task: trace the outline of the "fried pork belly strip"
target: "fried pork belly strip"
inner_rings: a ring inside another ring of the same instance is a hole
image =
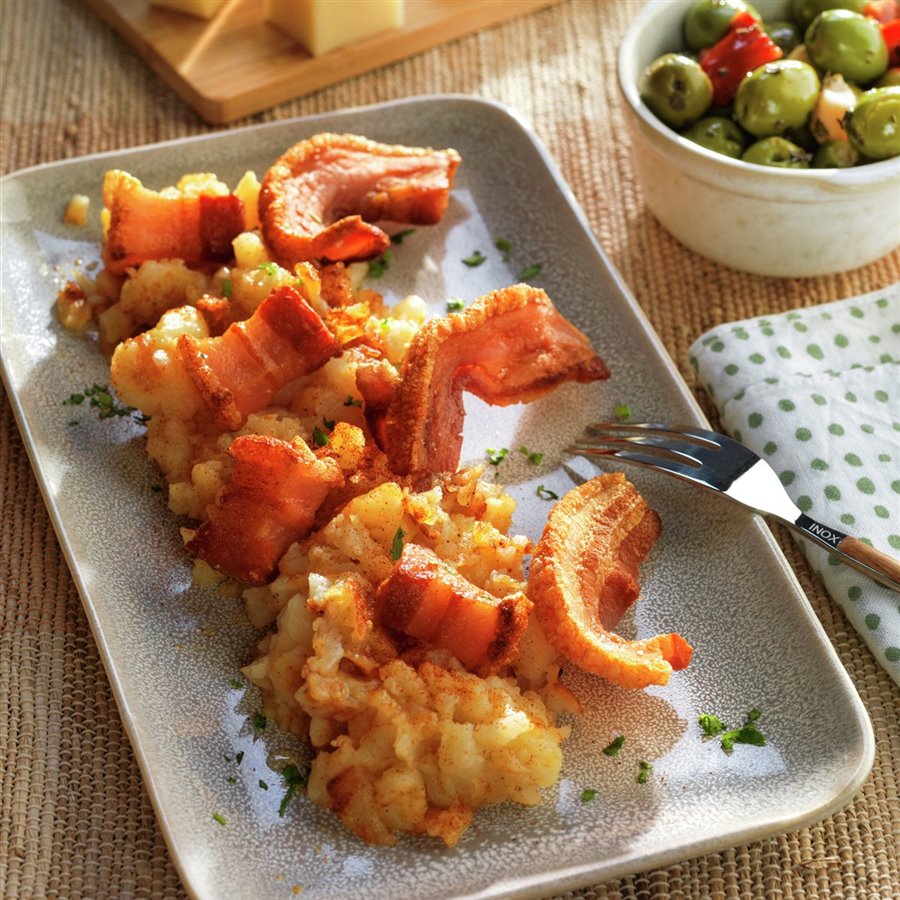
[[[295,288],[283,285],[272,292],[249,319],[232,324],[220,337],[200,340],[186,334],[179,339],[177,347],[182,364],[220,426],[227,430],[238,430],[250,413],[264,408],[278,389],[299,376],[312,372],[340,351],[340,346],[318,315]]]
[[[474,302],[461,314],[430,320],[411,342],[397,383],[393,388],[384,423],[385,448],[392,470],[400,475],[418,471],[455,471],[460,456],[464,415],[463,392],[471,392],[487,403],[501,406],[534,400],[567,381],[592,382],[610,376],[604,361],[594,353],[587,338],[556,310],[546,292],[523,283],[492,292]],[[360,385],[365,396],[373,391],[369,385]]]
[[[381,623],[431,646],[448,650],[469,670],[481,675],[493,674],[515,660],[532,605],[525,595],[518,593],[499,599],[478,588],[441,560],[434,552],[423,546],[409,543],[404,546],[399,560],[390,575],[378,588],[375,601],[376,617]]]
[[[207,522],[203,523],[187,545],[189,551],[223,574],[257,585],[267,583],[276,574],[278,561],[292,543],[306,535],[313,525],[316,512],[331,488],[343,484],[343,476],[337,463],[329,459],[319,459],[306,445],[255,435],[242,435],[231,444],[230,452],[234,460],[231,476]]]
[[[103,260],[107,270],[115,274],[124,274],[127,268],[149,260],[180,259],[190,264],[228,260],[233,254],[231,242],[245,228],[244,204],[234,193],[220,196],[175,194],[171,196],[144,188],[138,179],[120,170],[111,170],[106,173],[103,186],[103,202],[110,215],[110,221],[103,248]]]
[[[665,634],[643,640],[628,641],[612,631],[638,594],[637,570],[661,531],[659,519],[621,472],[598,476],[566,494],[553,508],[531,564],[527,593],[535,606],[535,614],[549,641],[574,664],[625,688],[641,688],[651,684],[666,684],[672,671],[685,668],[691,660],[692,648],[679,634]]]
[[[460,157],[456,151],[380,144],[362,137],[324,133],[298,143],[278,159],[265,176],[259,196],[259,212],[264,238],[280,259],[290,264],[308,260],[338,261],[371,258],[383,252],[389,245],[389,236],[371,222],[388,220],[412,224],[435,224],[443,216]]]

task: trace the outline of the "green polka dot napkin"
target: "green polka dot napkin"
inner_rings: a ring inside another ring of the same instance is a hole
[[[724,430],[769,461],[799,509],[826,524],[831,524],[900,559],[900,284],[885,290],[808,309],[722,325],[700,337],[690,348],[691,362],[718,409]],[[798,538],[808,559],[833,598],[896,682],[900,685],[900,595],[862,575],[813,544]]]

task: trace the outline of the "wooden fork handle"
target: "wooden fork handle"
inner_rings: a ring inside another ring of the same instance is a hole
[[[900,593],[900,561],[884,553],[869,546],[857,538],[823,525],[805,514],[801,514],[796,520],[788,523],[792,527],[848,564],[889,588]]]
[[[895,589],[900,590],[900,562],[887,554],[873,548],[853,536],[846,536],[841,540],[836,549],[851,558],[874,570],[878,571],[887,576],[895,582]]]

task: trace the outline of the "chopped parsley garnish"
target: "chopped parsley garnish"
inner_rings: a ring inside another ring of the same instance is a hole
[[[80,424],[78,420],[69,420],[67,424],[69,428],[70,427],[75,427],[79,425]]]
[[[244,687],[243,683],[239,679],[235,678],[231,678],[229,682],[230,686],[235,689],[240,689]]]
[[[502,259],[504,263],[508,263],[510,259],[510,255],[513,249],[513,245],[512,242],[504,238],[500,237],[495,240],[495,247],[503,253]]]
[[[404,240],[415,232],[415,228],[409,228],[394,234],[390,239],[392,244],[398,245],[402,244]]]
[[[227,783],[230,784],[235,784],[237,780],[235,776],[231,775],[226,778]]]
[[[323,423],[325,428],[329,431],[333,431],[335,427],[336,421],[334,420],[329,420],[323,415]]]
[[[324,447],[328,445],[330,441],[329,436],[317,426],[315,426],[312,433],[312,437],[314,442],[317,446]]]
[[[390,266],[391,251],[389,247],[379,258],[369,261],[367,273],[368,277],[375,278],[380,278]]]
[[[541,483],[536,490],[536,494],[539,498],[547,500],[559,500],[559,495],[553,491],[546,488]]]
[[[232,294],[232,279],[223,279],[221,286],[221,293],[224,298],[231,298]]]
[[[531,464],[537,466],[541,464],[545,455],[539,452],[531,451],[523,445],[519,447],[519,452],[527,458]]]
[[[268,790],[268,785],[264,780],[260,779],[258,782],[259,787],[264,790]]]
[[[305,786],[306,781],[297,767],[292,764],[287,764],[282,771],[282,775],[287,785],[287,790],[279,806],[279,816],[283,817],[289,803],[298,788]]]
[[[398,528],[393,538],[391,548],[391,557],[392,561],[397,561],[401,556],[404,544],[405,533],[402,528]]]
[[[90,407],[96,409],[98,418],[102,420],[115,417],[130,416],[143,425],[150,419],[133,407],[117,403],[107,387],[96,384],[82,392],[71,394],[69,398],[63,401],[63,405],[70,405],[81,406],[87,398]]]
[[[276,263],[269,261],[270,262],[265,262],[258,265],[258,270],[265,272],[267,276],[271,277],[275,276],[277,269]]]
[[[348,395],[343,404],[346,407],[362,407],[362,400]]]
[[[602,750],[604,754],[610,757],[614,757],[618,755],[625,742],[625,737],[622,735],[618,735],[611,743]]]
[[[729,755],[736,743],[763,746],[767,743],[764,734],[758,729],[757,722],[762,717],[759,709],[753,708],[746,715],[745,723],[739,728],[732,729],[717,716],[710,714],[699,715],[698,722],[702,731],[704,740],[715,737],[719,737],[722,750]]]
[[[639,761],[639,771],[636,780],[638,784],[644,784],[648,781],[653,769],[652,765],[645,761]]]
[[[256,731],[264,731],[267,725],[267,720],[266,716],[260,713],[254,713],[251,720],[253,729]]]
[[[466,266],[473,267],[480,266],[487,258],[482,254],[480,250],[475,250],[471,255],[462,259],[462,261]]]
[[[456,298],[451,298],[446,301],[446,309],[448,313],[461,312],[465,307],[465,303],[462,299]]]
[[[491,466],[498,466],[505,459],[509,452],[508,448],[492,449],[494,448],[487,448],[485,452]]]
[[[235,759],[237,765],[241,765],[242,761],[244,757],[244,751],[240,751],[236,754]]]
[[[520,276],[520,281],[526,281],[538,275],[542,270],[542,265],[538,264],[533,264],[526,267],[522,272]]]
[[[587,788],[582,791],[581,798],[581,803],[587,803],[592,801],[596,796],[598,792],[597,789]]]
[[[227,820],[225,818],[222,814],[218,812],[214,812],[212,815],[213,820],[215,820],[219,825],[224,826],[227,824]]]
[[[614,410],[614,416],[617,421],[624,421],[630,419],[632,416],[632,410],[630,406],[625,404],[621,404],[616,406]]]

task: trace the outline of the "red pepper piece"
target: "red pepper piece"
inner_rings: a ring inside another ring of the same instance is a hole
[[[700,65],[711,79],[714,89],[712,106],[725,106],[732,102],[742,79],[750,72],[762,65],[782,57],[782,51],[762,30],[749,12],[737,12],[731,21],[729,31],[713,46],[701,51],[699,57]]]
[[[900,18],[885,23],[881,24],[881,33],[889,52],[889,56],[888,67],[900,67]]]
[[[900,18],[900,2],[897,0],[870,0],[863,9],[862,13],[867,17],[874,19],[883,24]]]

